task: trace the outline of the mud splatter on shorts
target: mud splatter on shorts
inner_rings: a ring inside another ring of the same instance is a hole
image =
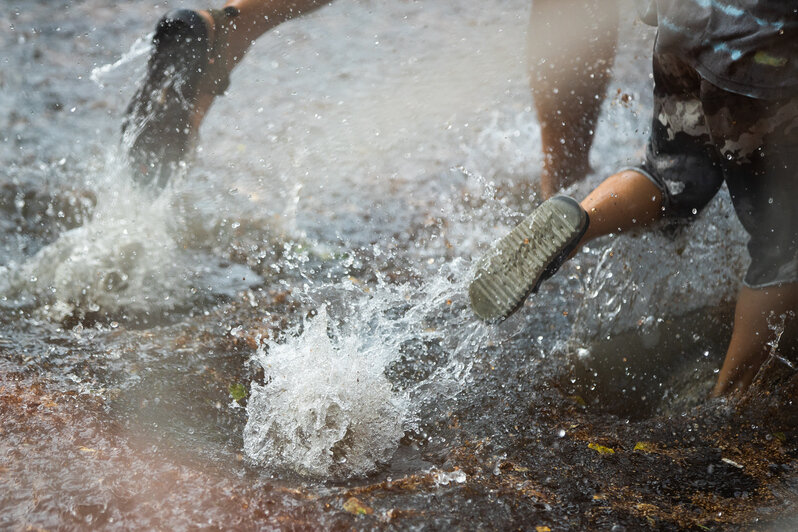
[[[675,55],[654,53],[654,114],[645,163],[637,169],[651,179],[664,193],[666,213],[673,216],[693,217],[712,199],[725,180],[739,219],[750,236],[748,248],[752,261],[745,278],[746,285],[756,288],[798,281],[798,97],[779,101],[755,99],[725,91],[704,79],[688,64]]]

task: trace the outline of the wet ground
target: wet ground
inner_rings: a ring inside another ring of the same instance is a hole
[[[0,125],[0,289],[0,528],[13,530],[62,528],[263,529],[372,528],[595,530],[783,530],[795,527],[798,511],[796,376],[789,366],[772,358],[750,394],[732,401],[705,401],[730,335],[731,299],[745,265],[744,238],[724,192],[692,226],[663,226],[653,233],[598,241],[551,280],[512,318],[496,328],[478,324],[468,309],[464,289],[472,259],[538,201],[539,135],[524,72],[527,2],[383,4],[345,0],[263,37],[234,75],[231,90],[208,115],[197,155],[185,174],[158,196],[134,188],[118,154],[122,111],[145,67],[146,35],[167,5],[133,1],[119,5],[89,0],[58,9],[49,1],[10,3],[0,16]],[[578,197],[613,169],[638,161],[647,129],[651,31],[628,19],[593,153],[594,174],[570,192]]]

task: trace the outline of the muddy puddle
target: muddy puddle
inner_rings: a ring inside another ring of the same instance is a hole
[[[498,327],[479,324],[468,309],[465,287],[473,260],[538,202],[539,132],[527,86],[524,49],[528,2],[377,3],[344,0],[262,37],[234,75],[229,93],[215,104],[201,132],[199,151],[189,167],[160,194],[137,189],[120,159],[119,130],[123,110],[144,70],[148,32],[167,5],[133,1],[119,5],[87,0],[56,10],[50,2],[12,2],[0,16],[3,57],[0,79],[0,506],[0,529],[290,529],[785,530],[795,526],[798,509],[798,433],[794,370],[771,360],[754,392],[736,401],[706,401],[729,339],[732,298],[745,265],[744,238],[725,191],[692,226],[664,226],[651,233],[600,240],[571,262],[516,314]],[[652,32],[629,19],[597,134],[592,176],[568,192],[580,197],[605,174],[640,158],[650,113],[648,65]]]

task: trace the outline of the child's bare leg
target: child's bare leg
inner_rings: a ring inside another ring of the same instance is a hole
[[[643,174],[636,171],[624,171],[605,179],[580,205],[568,197],[554,197],[545,202],[506,236],[494,244],[491,250],[477,262],[474,275],[468,289],[472,308],[477,316],[484,321],[504,319],[515,311],[541,280],[550,275],[559,267],[573,240],[585,231],[576,248],[595,237],[639,226],[644,226],[660,217],[663,199],[660,189]]]
[[[771,330],[769,321],[785,312],[798,309],[798,282],[755,290],[744,285],[739,292],[736,306],[732,338],[716,384],[711,394],[714,397],[726,394],[738,389],[743,390],[751,384],[760,366],[767,358],[770,348],[768,343],[772,341],[775,333]]]
[[[644,175],[630,169],[613,175],[606,179],[580,203],[591,219],[587,231],[580,241],[580,247],[595,238],[613,233],[618,233],[635,228],[644,227],[657,220],[662,216],[663,199],[661,190]]]
[[[251,45],[263,34],[270,29],[288,20],[311,12],[322,6],[330,3],[330,1],[314,0],[228,0],[223,7],[235,7],[239,13],[233,20],[233,25],[227,32],[224,47],[226,54],[224,63],[227,67],[229,73],[242,59]],[[193,118],[193,123],[195,130],[199,127],[215,96],[211,94],[199,94]],[[207,11],[199,11],[214,33],[217,28],[213,28],[213,20]],[[215,37],[215,33],[210,36],[212,42]]]

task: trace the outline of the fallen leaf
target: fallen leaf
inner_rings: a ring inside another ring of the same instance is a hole
[[[240,401],[247,397],[247,389],[242,383],[236,383],[229,386],[229,392],[232,398],[236,401]]]
[[[744,466],[730,459],[726,458],[722,458],[721,461],[725,463],[733,466],[739,469],[743,469],[745,467]]]
[[[589,443],[588,447],[598,452],[599,454],[604,455],[614,454],[616,452],[611,448],[594,443]]]
[[[637,442],[634,448],[634,451],[653,452],[654,448],[652,444],[648,442]]]
[[[644,503],[640,503],[636,505],[637,509],[644,513],[645,514],[657,513],[660,509],[656,506],[651,504]]]
[[[551,532],[551,529],[547,526],[536,526],[536,532]]]
[[[369,507],[364,505],[355,497],[350,497],[343,505],[343,509],[349,513],[356,515],[369,515],[373,513],[373,509]]]
[[[587,406],[585,401],[581,396],[577,395],[573,395],[569,396],[569,400],[570,399],[579,405],[583,407]]]

